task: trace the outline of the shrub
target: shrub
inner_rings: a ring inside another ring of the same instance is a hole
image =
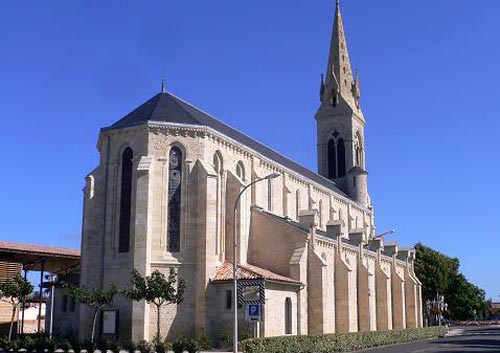
[[[31,336],[25,335],[21,340],[21,344],[22,348],[25,348],[28,352],[32,352],[35,348],[35,339]]]
[[[174,353],[180,353],[184,352],[185,349],[187,344],[187,337],[183,335],[178,335],[176,339],[172,342],[172,349]]]
[[[79,340],[77,339],[73,338],[69,340],[70,343],[73,351],[78,353],[82,350],[82,346]]]
[[[181,353],[185,351],[189,353],[194,353],[198,352],[201,348],[198,342],[192,338],[184,335],[178,335],[175,341],[171,343],[171,347],[174,353]]]
[[[56,343],[56,347],[57,349],[61,349],[66,352],[67,352],[72,349],[72,345],[69,340],[65,339],[63,339]],[[28,351],[30,351],[30,350],[27,346]]]
[[[122,346],[117,342],[113,340],[107,339],[105,340],[101,340],[98,345],[98,349],[102,352],[106,352],[108,350],[112,352],[118,353],[121,350]]]
[[[341,352],[357,350],[373,347],[407,342],[430,338],[437,337],[447,332],[447,327],[428,327],[426,328],[421,328],[401,330],[361,332],[322,335],[304,336],[288,336],[250,339],[240,342],[241,348],[245,353],[320,353]]]
[[[19,347],[19,343],[17,340],[13,340],[9,341],[10,340],[6,337],[2,337],[0,340],[0,348],[6,351],[10,351],[10,350],[14,351],[18,351]]]
[[[224,327],[218,330],[217,344],[219,346],[217,347],[228,350],[233,350],[233,333],[232,328]]]
[[[38,352],[44,352],[46,349],[48,352],[52,352],[55,350],[56,346],[56,341],[47,337],[38,337],[40,338],[35,338],[35,342],[32,348]]]
[[[137,350],[138,350],[142,353],[149,353],[151,352],[153,347],[152,346],[149,342],[145,340],[141,340],[137,345]]]
[[[82,349],[83,349],[90,353],[94,352],[96,350],[96,346],[95,342],[94,342],[90,340],[85,340],[82,345]]]
[[[172,348],[172,343],[170,342],[166,339],[165,340],[163,343],[164,349],[167,351],[172,351],[173,347]]]
[[[132,341],[125,341],[127,342],[123,342],[123,349],[129,352],[130,353],[134,353],[135,350],[138,350],[138,347],[136,343]]]
[[[8,342],[8,338],[5,336],[0,336],[0,351],[7,350]]]
[[[200,346],[198,342],[195,340],[191,338],[187,338],[185,342],[185,344],[184,349],[188,351],[188,353],[196,353],[200,350]]]
[[[156,353],[165,353],[166,351],[164,344],[161,340],[161,337],[155,336],[152,344]]]
[[[206,350],[211,350],[213,347],[213,342],[210,338],[205,330],[204,329],[202,333],[200,336],[199,342],[201,349]]]

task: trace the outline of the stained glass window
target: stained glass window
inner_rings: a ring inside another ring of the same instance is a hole
[[[182,153],[180,149],[174,146],[170,151],[169,162],[169,167],[168,198],[168,214],[167,237],[167,249],[171,252],[179,252],[180,248],[180,237],[181,215],[182,173]]]
[[[132,182],[133,158],[133,152],[131,148],[127,147],[124,151],[122,155],[121,185],[120,196],[120,208],[119,231],[119,252],[128,252],[130,247],[130,235],[131,213]]]

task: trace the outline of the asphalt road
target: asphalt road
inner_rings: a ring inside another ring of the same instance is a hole
[[[453,336],[432,340],[423,341],[399,345],[389,346],[364,350],[359,352],[374,353],[443,353],[447,352],[451,353],[474,352],[500,353],[500,326],[494,327],[482,327],[452,328],[450,332]]]

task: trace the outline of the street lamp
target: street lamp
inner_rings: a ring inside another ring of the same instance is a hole
[[[51,296],[50,313],[50,319],[49,334],[49,338],[52,338],[53,331],[54,311],[55,287],[58,278],[57,275],[47,275],[46,278],[48,283],[51,287],[50,292]]]
[[[233,353],[238,353],[238,308],[237,301],[238,303],[237,288],[237,253],[238,249],[237,232],[236,222],[237,214],[238,209],[241,197],[246,190],[251,186],[259,182],[264,180],[268,180],[276,178],[281,175],[277,173],[272,173],[262,178],[258,178],[244,187],[239,194],[236,199],[234,209],[233,226],[234,230],[233,235],[233,300],[234,312],[233,335]]]
[[[391,229],[389,230],[384,232],[380,234],[373,237],[369,237],[368,241],[366,241],[365,245],[368,245],[368,243],[370,239],[371,240],[373,240],[378,239],[386,235],[390,235],[395,233],[396,231],[395,229]],[[368,273],[369,271],[368,264],[369,266],[368,259],[368,248],[366,248],[366,253],[365,251],[366,259],[366,266]],[[368,294],[370,295],[370,290],[367,291],[369,292]]]
[[[370,239],[377,239],[382,237],[386,235],[390,235],[395,233],[396,231],[395,229],[391,229],[389,230],[384,232]]]

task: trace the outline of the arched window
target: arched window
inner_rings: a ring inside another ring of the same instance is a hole
[[[171,148],[169,156],[169,172],[168,176],[169,180],[168,185],[168,213],[167,236],[167,250],[170,252],[180,252],[181,209],[182,183],[182,174],[183,160],[182,151],[177,147],[175,146]]]
[[[236,174],[240,179],[244,180],[245,178],[245,172],[243,163],[240,161],[239,161],[236,166]]]
[[[285,334],[292,334],[292,302],[290,297],[285,298],[285,313],[284,317],[285,321]]]
[[[339,178],[345,176],[346,172],[345,153],[345,149],[344,142],[343,138],[339,138],[337,142],[337,152],[338,166],[338,170],[337,177]]]
[[[118,244],[119,252],[128,252],[130,247],[130,235],[131,213],[132,184],[133,164],[133,152],[131,148],[127,147],[122,154],[121,173],[120,205],[119,232],[119,239]]]
[[[328,142],[328,152],[327,150],[328,158],[328,177],[333,179],[337,177],[337,161],[336,152],[335,141],[331,138]]]
[[[223,167],[222,157],[221,157],[219,152],[216,152],[214,155],[213,160],[214,168],[218,175],[220,175],[222,171]]]
[[[363,168],[363,145],[361,137],[359,133],[359,132],[356,133],[355,146],[355,165]]]

